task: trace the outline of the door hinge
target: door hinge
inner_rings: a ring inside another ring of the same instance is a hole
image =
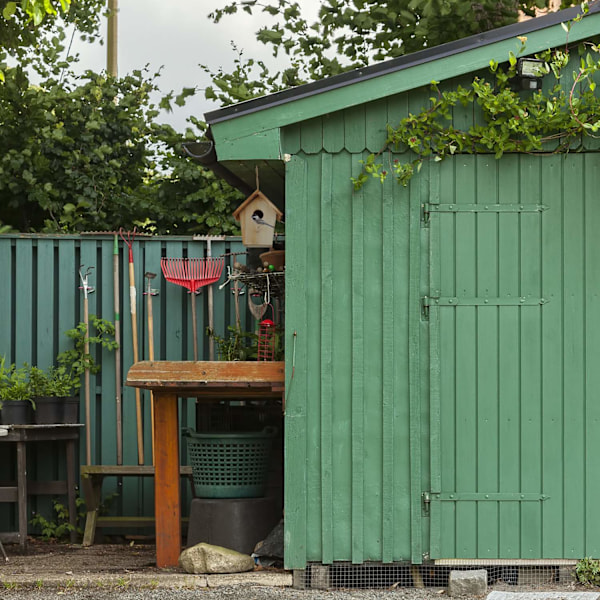
[[[424,296],[421,300],[421,305],[422,315],[423,319],[428,320],[430,313],[430,306],[435,303],[437,303],[438,298],[434,297]]]
[[[421,222],[423,227],[427,227],[429,226],[430,218],[430,214],[431,212],[429,203],[425,203],[421,204]]]

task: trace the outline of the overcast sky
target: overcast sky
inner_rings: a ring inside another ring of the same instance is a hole
[[[163,66],[160,84],[162,91],[180,91],[182,87],[206,87],[210,82],[209,77],[197,65],[206,64],[216,71],[221,65],[227,70],[232,67],[235,56],[231,46],[232,40],[245,51],[245,57],[261,58],[271,65],[273,60],[266,46],[256,42],[254,35],[266,18],[262,13],[253,17],[245,13],[224,18],[217,26],[207,16],[213,9],[227,4],[227,0],[119,0],[118,28],[119,32],[118,62],[120,76],[149,64],[153,71]],[[202,119],[204,112],[219,107],[204,100],[203,91],[187,101],[186,106],[164,119],[181,131],[185,126],[185,117],[191,114]],[[81,66],[98,71],[106,68],[106,47],[74,41],[73,50],[81,55]],[[319,0],[299,0],[309,16],[316,16]],[[101,33],[106,36],[106,25]]]

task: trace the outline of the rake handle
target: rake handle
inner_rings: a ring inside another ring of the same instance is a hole
[[[191,292],[192,321],[193,339],[193,343],[194,361],[198,361],[198,355],[197,332],[197,328],[196,305],[195,292]]]
[[[133,363],[137,363],[139,354],[138,349],[137,312],[136,310],[137,298],[135,283],[134,263],[130,259],[129,266],[129,273],[130,307],[132,327]],[[144,462],[143,431],[141,397],[140,388],[135,388],[136,408],[137,441],[138,459],[138,464],[143,466]]]

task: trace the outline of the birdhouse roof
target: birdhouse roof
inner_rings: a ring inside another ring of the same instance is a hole
[[[279,222],[284,214],[277,208],[277,207],[274,203],[270,201],[268,197],[264,195],[261,191],[257,189],[234,211],[233,215],[236,220],[240,221],[240,214],[256,200],[259,199],[266,201],[276,214],[276,218]]]

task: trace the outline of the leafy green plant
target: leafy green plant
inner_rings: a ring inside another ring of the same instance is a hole
[[[35,403],[32,398],[32,394],[28,376],[29,371],[27,366],[17,368],[13,363],[7,368],[5,364],[5,358],[0,359],[0,403],[7,401],[29,401],[35,407]]]
[[[26,365],[28,381],[32,397],[39,397],[52,395],[50,392],[50,383],[51,379],[46,371],[36,366],[30,366]]]
[[[551,87],[531,93],[522,93],[514,84],[517,73],[518,57],[511,51],[504,67],[492,60],[489,67],[490,78],[475,77],[468,87],[458,86],[454,89],[442,90],[436,80],[431,83],[430,105],[417,114],[410,114],[396,126],[388,125],[388,136],[380,152],[371,154],[364,159],[362,172],[352,180],[355,190],[359,189],[373,177],[382,183],[391,173],[401,185],[406,186],[415,173],[419,172],[425,160],[439,161],[458,153],[493,153],[498,160],[506,153],[567,152],[584,136],[599,137],[600,127],[600,99],[595,92],[596,84],[594,77],[600,70],[600,45],[587,42],[576,47],[581,56],[571,83],[567,88],[561,81],[562,73],[572,62],[569,47],[549,50],[535,56],[544,62],[544,71],[553,75],[556,81]],[[452,110],[466,106],[477,105],[481,117],[464,129],[456,128],[452,121]],[[588,11],[587,3],[583,3],[581,15],[563,27],[568,31]],[[407,147],[410,151],[408,159],[395,158],[393,153]],[[525,50],[525,38],[521,38],[521,53]],[[554,143],[556,147],[550,148],[547,143]]]
[[[98,373],[101,367],[96,361],[90,351],[86,352],[86,342],[92,348],[96,345],[108,350],[114,350],[118,345],[114,338],[115,331],[112,323],[95,315],[90,315],[90,330],[94,329],[95,333],[91,336],[85,323],[81,322],[74,328],[66,331],[65,335],[73,341],[73,348],[61,352],[57,357],[58,366],[52,371],[52,385],[61,391],[61,395],[71,395],[79,391],[81,383],[81,377],[88,368],[91,374]]]
[[[51,520],[36,512],[30,522],[30,524],[40,528],[41,532],[41,536],[44,541],[54,540],[60,541],[66,538],[72,531],[76,531],[80,534],[82,533],[81,529],[74,527],[69,521],[69,509],[57,500],[53,500],[53,505],[54,519]],[[80,509],[85,506],[85,501],[78,497],[76,500],[76,507]],[[85,510],[78,510],[78,517],[81,518],[85,516]]]
[[[578,561],[575,568],[576,577],[579,582],[585,585],[593,585],[595,586],[600,585],[600,561],[598,560],[587,557]]]
[[[208,327],[205,332],[214,340],[217,346],[217,355],[219,360],[226,361],[253,361],[257,360],[258,354],[258,335],[253,332],[247,332],[236,326],[228,326],[226,336],[220,336]],[[282,329],[276,326],[274,334],[275,338],[275,347],[274,360],[282,360],[284,352],[283,343],[283,334]]]
[[[207,335],[213,339],[217,346],[217,355],[219,360],[226,361],[244,361],[256,359],[257,351],[257,337],[254,333],[242,331],[241,328],[234,326],[228,326],[226,336],[220,336],[213,330],[207,327],[206,331]]]

